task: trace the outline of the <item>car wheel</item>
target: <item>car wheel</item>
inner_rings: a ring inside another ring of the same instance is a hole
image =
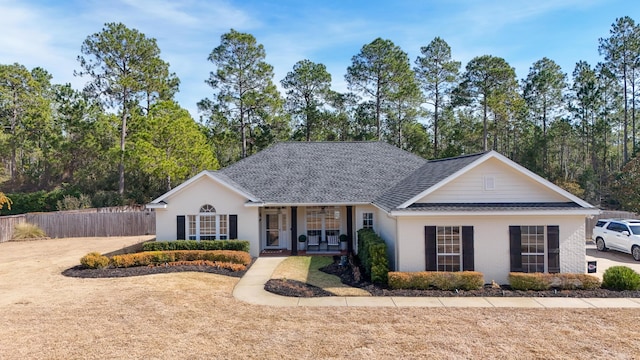
[[[638,246],[634,246],[632,249],[632,255],[635,261],[640,261],[640,247]]]
[[[607,251],[607,248],[603,239],[599,237],[596,240],[596,246],[598,251]]]

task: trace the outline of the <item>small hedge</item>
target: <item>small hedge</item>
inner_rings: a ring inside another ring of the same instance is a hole
[[[530,290],[539,291],[552,289],[567,290],[577,290],[575,289],[588,290],[600,288],[600,280],[594,276],[586,274],[562,273],[553,274],[543,273],[519,273],[513,272],[509,274],[509,282],[512,289],[526,291]]]
[[[185,261],[192,261],[205,260],[215,262],[223,262],[236,264],[240,264],[246,266],[251,263],[251,256],[246,252],[241,251],[219,250],[177,250],[173,251],[148,251],[136,253],[119,255],[114,255],[110,260],[110,265],[117,268],[124,268],[138,266],[146,266]]]
[[[609,268],[604,272],[603,277],[602,287],[607,289],[620,291],[627,290],[640,290],[640,275],[631,268],[624,266],[614,266]]]
[[[411,289],[426,290],[430,289],[451,290],[474,290],[481,289],[483,285],[483,273],[471,271],[455,272],[428,272],[389,272],[388,277],[388,283],[390,288],[395,289]]]
[[[249,241],[241,240],[203,240],[199,241],[191,240],[179,240],[175,241],[155,241],[145,242],[143,245],[143,251],[156,251],[179,250],[226,250],[243,251],[248,253],[250,248]]]
[[[84,268],[93,269],[101,269],[107,267],[109,264],[109,258],[97,252],[92,252],[80,258],[80,263]]]
[[[378,236],[372,229],[360,229],[358,232],[358,257],[365,270],[366,275],[370,278],[372,282],[377,283],[386,284],[389,271],[389,264],[387,254],[387,246],[383,239]]]
[[[236,272],[246,270],[246,265],[241,264],[237,264],[225,262],[215,262],[207,260],[196,260],[194,261],[179,261],[171,262],[163,264],[151,265],[149,266],[206,266],[220,268],[225,269]]]

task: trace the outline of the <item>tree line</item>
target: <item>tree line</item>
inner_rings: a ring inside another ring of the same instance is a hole
[[[197,121],[173,99],[181,83],[162,56],[156,40],[120,23],[107,23],[102,31],[88,36],[81,45],[76,75],[88,80],[83,90],[73,89],[70,84],[53,84],[49,72],[39,67],[30,70],[20,64],[0,64],[0,151],[2,191],[10,193],[54,190],[61,196],[89,195],[94,206],[115,205],[130,202],[145,203],[202,170],[226,166],[280,141],[385,141],[426,158],[442,158],[494,149],[573,193],[603,207],[640,211],[639,146],[636,119],[640,72],[640,27],[628,16],[614,21],[608,35],[596,41],[603,60],[595,65],[579,60],[569,76],[551,59],[543,57],[532,64],[525,79],[518,79],[514,68],[503,58],[490,55],[477,56],[464,65],[452,57],[451,47],[439,36],[420,48],[420,55],[413,59],[391,40],[378,38],[365,45],[352,58],[344,76],[349,91],[340,93],[331,88],[332,76],[323,64],[300,59],[279,83],[285,94],[279,92],[272,65],[266,63],[266,50],[251,34],[229,30],[207,57],[214,67],[205,81],[212,88],[212,96],[197,102],[200,117]]]

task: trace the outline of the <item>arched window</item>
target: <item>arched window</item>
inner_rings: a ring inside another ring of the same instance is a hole
[[[189,232],[188,237],[192,240],[215,240],[217,239],[224,240],[228,238],[228,215],[224,214],[216,214],[216,208],[208,203],[201,206],[197,215],[188,215],[188,228]]]
[[[204,204],[206,205],[202,205],[199,212],[202,213],[216,213],[216,210],[212,205],[208,204]]]

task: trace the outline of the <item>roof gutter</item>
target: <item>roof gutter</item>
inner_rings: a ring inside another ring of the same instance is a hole
[[[488,216],[511,215],[552,216],[581,215],[588,216],[598,215],[602,212],[598,209],[594,209],[582,208],[584,209],[562,210],[519,210],[511,209],[499,210],[481,211],[477,210],[459,211],[420,211],[392,210],[389,214],[393,216],[406,216],[410,217],[425,216],[436,216],[440,217],[449,216]]]

